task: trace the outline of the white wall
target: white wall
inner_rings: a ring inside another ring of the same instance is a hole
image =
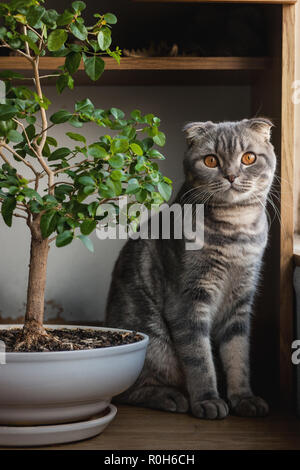
[[[250,116],[250,89],[246,87],[100,87],[78,87],[75,92],[66,91],[58,98],[53,87],[44,88],[45,93],[53,103],[51,114],[60,108],[73,109],[72,102],[89,97],[97,107],[106,108],[114,106],[129,112],[137,108],[146,113],[154,113],[162,119],[161,129],[167,134],[167,142],[164,151],[168,159],[160,165],[164,173],[174,180],[176,190],[182,182],[182,160],[185,144],[181,130],[184,123],[195,120],[199,121],[212,120],[236,120]],[[65,320],[80,321],[102,321],[112,268],[123,242],[116,240],[100,241],[93,235],[95,254],[93,255],[84,248],[79,240],[64,248],[54,247],[50,250],[46,296],[46,318],[53,318],[60,314]],[[0,269],[0,319],[3,323],[7,317],[16,318],[24,314],[26,294],[27,272],[30,242],[28,229],[22,220],[17,219],[11,229],[5,226],[4,221],[0,220],[0,244],[1,248]],[[59,125],[52,134],[63,146],[71,142],[64,134],[70,126]],[[85,129],[87,139],[95,139],[99,134],[99,128],[87,127]]]

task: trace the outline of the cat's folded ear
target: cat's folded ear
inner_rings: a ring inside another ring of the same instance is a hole
[[[249,127],[253,130],[257,132],[262,136],[264,140],[269,141],[270,141],[271,135],[271,129],[274,125],[270,119],[262,117],[257,117],[259,118],[253,118],[248,120],[244,120],[246,123],[247,127]]]
[[[187,124],[183,127],[183,131],[185,135],[187,142],[189,146],[202,136],[206,134],[210,128],[214,126],[213,122],[209,121],[205,122],[192,122]]]

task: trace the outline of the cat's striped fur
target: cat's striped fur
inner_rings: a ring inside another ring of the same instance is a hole
[[[151,337],[143,371],[134,386],[119,396],[117,401],[172,411],[185,412],[190,409],[195,416],[209,419],[224,418],[230,410],[235,414],[249,416],[261,416],[267,414],[268,406],[264,400],[253,395],[250,385],[249,358],[250,319],[264,251],[267,241],[268,226],[265,207],[268,193],[273,179],[276,163],[276,159],[270,139],[271,122],[261,117],[237,122],[210,123],[192,123],[185,127],[188,146],[184,161],[186,180],[176,199],[180,203],[205,203],[205,224],[204,247],[198,251],[186,251],[184,240],[129,240],[122,250],[114,270],[107,308],[107,325],[143,331]],[[216,155],[220,165],[213,169],[205,166],[203,158],[208,155]],[[244,152],[253,152],[256,156],[255,164],[247,166],[240,162]],[[222,367],[221,383],[217,382],[216,357],[220,359]],[[235,175],[234,182],[228,181],[228,175]],[[221,399],[220,392],[225,386],[225,392]]]

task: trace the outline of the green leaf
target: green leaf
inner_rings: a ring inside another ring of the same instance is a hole
[[[146,160],[144,156],[138,156],[138,161],[136,165],[135,166],[136,171],[138,171],[139,172],[144,170],[145,168]]]
[[[116,24],[117,22],[117,18],[114,14],[110,13],[106,13],[105,15],[104,13],[104,18],[107,23],[110,24]]]
[[[153,171],[150,175],[150,177],[153,183],[157,183],[159,182],[161,177],[159,172],[157,171]]]
[[[66,58],[65,65],[67,69],[70,74],[74,74],[78,69],[81,61],[81,53],[79,52],[72,52],[68,54]]]
[[[80,184],[81,184],[85,186],[95,186],[95,181],[89,176],[81,176],[78,180]]]
[[[150,158],[156,159],[160,159],[162,160],[166,158],[159,152],[159,151],[155,149],[151,149],[150,151],[149,149],[149,154]]]
[[[159,182],[157,186],[158,186],[158,190],[161,195],[165,201],[168,201],[170,199],[172,192],[172,187],[166,183],[164,182]]]
[[[121,170],[117,170],[117,169],[112,171],[110,176],[113,181],[119,181],[121,180],[123,176],[123,172]]]
[[[2,80],[9,79],[23,79],[24,77],[25,76],[19,73],[8,70],[5,71],[1,71],[0,74],[0,79],[4,79]]]
[[[55,187],[55,192],[59,194],[68,194],[72,192],[73,190],[73,186],[70,184],[60,184]]]
[[[68,37],[68,35],[66,31],[61,29],[56,29],[50,33],[48,40],[48,49],[51,51],[58,51],[64,44]]]
[[[106,183],[106,184],[101,183],[99,186],[99,195],[103,198],[111,198],[116,196],[115,189],[115,188],[112,181],[108,180]]]
[[[14,106],[6,104],[0,104],[0,121],[6,121],[10,119],[16,115],[18,111],[18,109]]]
[[[125,115],[123,111],[119,109],[115,108],[111,108],[110,111],[110,112],[115,118],[116,119],[123,119]]]
[[[80,128],[83,127],[83,123],[81,121],[77,120],[79,119],[75,116],[73,117],[69,120],[69,124],[76,128]]]
[[[128,150],[129,144],[127,139],[114,138],[112,143],[111,146],[111,151],[114,153],[120,153],[125,152]]]
[[[164,133],[162,132],[158,132],[157,135],[153,136],[153,140],[156,144],[160,146],[164,146],[166,141],[166,138]]]
[[[27,118],[25,118],[28,123],[29,124],[33,124],[37,121],[36,120],[35,116],[29,116],[31,115],[27,116],[25,117]]]
[[[26,132],[29,140],[31,141],[34,137],[36,133],[35,126],[33,124],[29,124],[25,129]],[[25,138],[25,133],[24,136]]]
[[[23,41],[27,42],[30,48],[31,49],[32,49],[37,56],[41,53],[40,52],[37,46],[30,36],[28,35],[21,34],[20,37]]]
[[[56,22],[58,18],[59,14],[53,9],[49,9],[51,10],[47,10],[43,16],[43,23],[44,23],[51,28],[55,27],[56,26]]]
[[[91,252],[94,253],[94,247],[92,242],[88,236],[84,235],[79,235],[78,237],[82,242],[87,249]]]
[[[68,121],[72,118],[72,114],[69,111],[65,110],[61,110],[55,113],[50,117],[50,121],[54,123],[55,124],[63,123]]]
[[[53,51],[51,55],[51,56],[56,57],[66,57],[70,51],[69,48],[65,47],[65,45],[64,45],[57,51]]]
[[[94,106],[90,99],[87,98],[83,100],[75,103],[75,110],[76,112],[85,113],[90,114],[88,113],[93,113],[94,109]]]
[[[59,94],[68,86],[68,82],[69,76],[68,74],[61,74],[58,78],[56,82],[56,88]]]
[[[48,158],[49,161],[54,161],[60,159],[62,159],[69,155],[71,152],[69,148],[63,147],[54,151]]]
[[[95,81],[99,79],[103,72],[105,67],[105,64],[103,60],[99,57],[94,56],[90,57],[88,57],[84,54],[83,53],[84,66],[86,74],[88,75],[91,80]]]
[[[0,39],[4,39],[7,32],[7,29],[5,27],[1,26],[0,29]]]
[[[19,143],[23,141],[23,136],[17,131],[13,129],[12,129],[8,132],[7,136],[10,141],[17,143]]]
[[[142,121],[141,111],[139,110],[135,110],[131,112],[131,116],[135,121],[140,122]]]
[[[56,146],[58,145],[56,139],[51,136],[47,136],[46,141],[49,145]]]
[[[65,10],[64,13],[61,14],[56,21],[57,25],[62,26],[70,24],[72,22],[74,15],[74,13],[68,10]]]
[[[140,189],[135,195],[136,199],[139,203],[143,203],[146,200],[147,196],[147,191],[144,189]]]
[[[73,239],[73,232],[72,232],[69,230],[65,230],[57,236],[56,241],[56,246],[58,247],[62,247],[67,245],[71,243]]]
[[[78,21],[75,22],[70,24],[70,29],[73,35],[77,38],[82,41],[86,40],[87,38],[88,33],[86,28],[83,23],[79,23]]]
[[[80,230],[83,235],[88,235],[93,232],[97,225],[97,221],[93,220],[85,220],[80,226]]]
[[[128,181],[128,185],[126,190],[126,194],[131,194],[137,191],[139,188],[140,187],[139,184],[138,180],[135,178],[133,178]]]
[[[140,147],[141,146],[135,143],[131,143],[133,144],[130,144],[130,147],[133,152],[137,155],[142,156],[143,154],[143,149]]]
[[[118,153],[119,154],[116,154],[108,160],[109,165],[114,168],[118,169],[123,167],[124,163],[124,157],[122,154]]]
[[[20,191],[20,188],[15,186],[10,186],[9,189],[9,194],[15,195],[16,194]]]
[[[35,27],[37,23],[41,20],[45,12],[45,8],[42,7],[38,5],[36,5],[30,7],[26,15],[27,21],[28,22],[30,26]]]
[[[104,51],[110,47],[112,41],[111,36],[111,32],[109,28],[105,27],[99,31],[97,38],[100,49]]]
[[[32,200],[33,199],[37,200],[39,203],[39,204],[43,205],[43,201],[44,202],[42,198],[34,189],[30,188],[23,188],[22,191],[23,194],[27,197]]]
[[[107,151],[103,147],[98,144],[93,144],[88,147],[88,154],[93,157],[96,158],[105,158],[107,155]]]
[[[41,216],[40,228],[41,228],[42,235],[44,239],[48,238],[54,231],[56,228],[56,223],[57,215],[56,211],[49,211]]]
[[[12,223],[13,211],[15,210],[16,204],[16,199],[13,197],[6,197],[6,198],[2,204],[2,208],[1,211],[3,219],[7,226],[11,227]]]
[[[72,4],[73,9],[77,12],[79,11],[79,12],[83,11],[86,7],[86,4],[82,1],[74,1]]]
[[[82,142],[86,143],[86,141],[85,137],[79,134],[70,132],[67,132],[66,135],[73,140]]]

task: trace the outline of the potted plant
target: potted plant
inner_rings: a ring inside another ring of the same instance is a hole
[[[48,253],[52,244],[63,247],[78,239],[92,252],[94,247],[89,237],[103,217],[103,203],[115,206],[119,198],[125,195],[149,206],[168,200],[171,193],[171,181],[162,175],[155,160],[165,158],[154,146],[164,146],[165,136],[159,129],[160,120],[152,114],[144,116],[136,109],[127,119],[121,110],[114,108],[107,110],[97,109],[89,98],[75,103],[74,110],[62,109],[52,115],[50,100],[44,95],[42,85],[46,77],[40,74],[40,58],[46,55],[66,58],[53,76],[58,94],[66,88],[74,89],[74,75],[83,61],[85,74],[92,80],[97,81],[105,69],[104,54],[109,55],[119,62],[121,53],[119,48],[111,49],[111,26],[117,22],[114,14],[94,14],[95,22],[90,26],[85,25],[82,13],[86,7],[83,1],[75,1],[62,14],[44,7],[43,0],[13,0],[9,3],[1,3],[0,47],[13,51],[30,64],[32,72],[30,88],[27,77],[13,71],[2,71],[0,77],[6,83],[6,96],[0,107],[0,159],[3,163],[0,172],[0,199],[2,219],[11,228],[15,217],[23,218],[30,231],[31,241],[26,312],[23,329],[11,329],[6,326],[1,327],[0,338],[6,345],[6,365],[0,365],[0,444],[20,445],[62,442],[90,437],[101,431],[114,416],[116,410],[110,403],[111,397],[130,386],[136,379],[142,369],[148,339],[145,335],[121,330],[110,332],[95,328],[53,327],[47,328],[43,325],[44,299]],[[97,137],[96,142],[87,142],[82,129],[88,123],[114,132]],[[71,146],[61,147],[54,137],[58,125],[70,125],[67,134]],[[23,177],[22,170],[26,166],[31,178]],[[109,406],[109,415],[98,416]],[[100,348],[103,343],[111,347]]]

